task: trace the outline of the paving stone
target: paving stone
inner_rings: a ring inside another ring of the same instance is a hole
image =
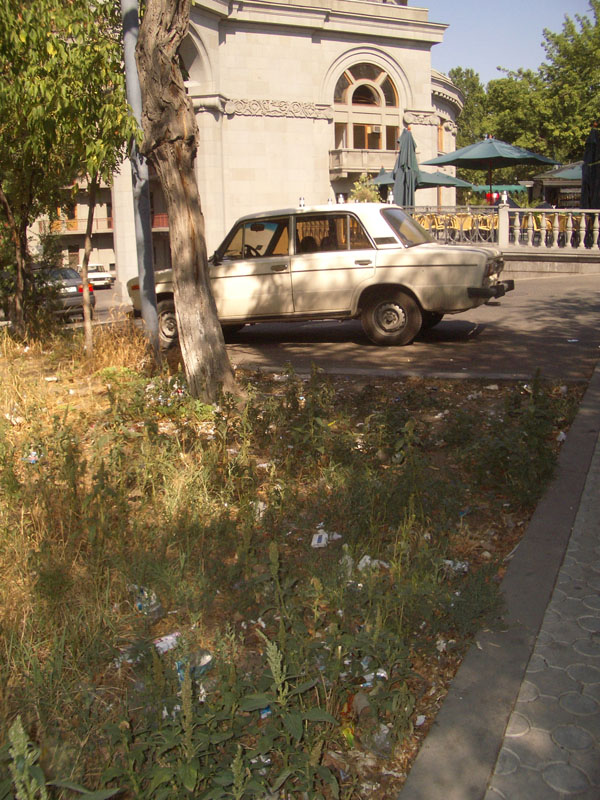
[[[547,624],[544,621],[544,629],[553,637],[555,641],[562,642],[571,645],[578,639],[581,638],[582,628],[575,620],[562,620],[559,622],[554,621]]]
[[[485,795],[484,800],[508,800],[507,796],[502,792],[494,787],[490,787],[487,791]]]
[[[600,633],[600,616],[596,616],[586,615],[578,618],[577,622],[583,629],[592,633]]]
[[[563,761],[567,764],[568,758],[568,753],[554,741],[547,731],[536,728],[530,728],[529,732],[524,736],[510,740],[510,749],[517,758],[522,766],[541,769],[542,765],[555,762]]]
[[[590,785],[595,786],[600,789],[600,748],[595,747],[585,750],[575,750],[570,752],[568,760],[569,764],[581,770],[588,778]],[[600,790],[597,796],[600,797]]]
[[[568,618],[576,618],[589,612],[589,607],[585,605],[582,599],[578,598],[567,597],[554,603],[553,608],[563,619]]]
[[[546,669],[536,673],[532,673],[528,675],[530,682],[534,684],[540,695],[556,698],[568,692],[579,692],[581,687],[578,681],[565,669],[553,667],[549,667]]]
[[[592,684],[584,685],[583,690],[583,694],[590,697],[594,698],[600,705],[600,684],[596,683],[597,684]]]
[[[539,696],[539,691],[536,685],[529,680],[524,680],[518,695],[517,702],[520,703],[529,703],[535,701]]]
[[[549,646],[556,641],[552,635],[546,630],[542,629],[539,633],[537,638],[536,647],[545,646]]]
[[[586,775],[579,769],[568,764],[561,763],[557,763],[546,766],[542,772],[543,778],[547,784],[557,791],[569,794],[573,794],[584,791],[590,788],[590,783]]]
[[[594,590],[596,591],[600,591],[600,576],[595,576],[588,581],[589,588]]]
[[[517,711],[513,711],[506,729],[505,735],[508,737],[518,737],[528,733],[530,729],[529,723],[526,717]]]
[[[569,750],[585,750],[594,747],[595,741],[591,734],[579,726],[572,724],[560,725],[553,730],[551,734],[552,738],[559,746]]]
[[[567,667],[566,672],[572,680],[585,684],[596,684],[600,683],[600,668],[590,665],[578,663]]]
[[[578,640],[573,644],[573,647],[577,653],[590,657],[596,658],[600,658],[600,637],[592,635],[591,637]]]
[[[556,698],[541,696],[536,701],[531,703],[515,704],[515,710],[524,715],[532,728],[538,728],[549,732],[561,722],[570,723],[576,721],[569,715],[566,710],[562,710]]]
[[[495,772],[499,775],[508,775],[517,771],[520,765],[519,757],[507,747],[503,747],[500,752],[496,763]]]
[[[564,643],[555,641],[546,645],[536,647],[536,653],[543,657],[549,667],[560,668],[564,669],[580,659],[573,653],[573,649],[576,645],[578,641],[585,641],[583,640],[578,640],[572,645],[568,645]]]
[[[528,768],[522,768],[515,773],[501,776],[495,775],[491,783],[492,787],[501,792],[510,800],[550,800],[549,795],[547,782],[543,779],[541,772]]]
[[[541,655],[535,652],[531,657],[526,670],[527,673],[536,673],[546,669],[547,665],[545,658]]]
[[[572,692],[562,695],[559,699],[559,704],[563,709],[571,714],[578,716],[586,716],[598,713],[600,706],[594,699],[588,696]]]
[[[597,610],[600,611],[600,594],[592,594],[591,595],[587,595],[582,599],[583,605],[589,609]]]

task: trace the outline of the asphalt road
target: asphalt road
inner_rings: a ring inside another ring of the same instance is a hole
[[[383,348],[371,344],[364,335],[359,321],[345,321],[266,323],[245,326],[239,333],[226,337],[230,360],[236,365],[278,371],[290,363],[297,372],[309,372],[313,364],[328,373],[437,376],[442,377],[482,377],[486,379],[531,379],[539,368],[543,377],[572,381],[588,381],[600,354],[600,267],[599,274],[517,280],[515,290],[500,300],[465,313],[445,318],[437,327],[422,335],[410,346]],[[97,318],[101,320],[111,306],[112,291],[100,290],[97,294]]]

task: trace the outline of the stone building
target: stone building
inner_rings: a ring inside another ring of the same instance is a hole
[[[197,113],[200,139],[196,171],[205,216],[209,254],[215,248],[236,218],[251,211],[297,206],[301,196],[309,206],[347,195],[362,173],[377,174],[382,166],[389,170],[394,166],[398,138],[404,125],[411,125],[420,162],[455,148],[456,119],[462,104],[460,93],[447,77],[431,69],[431,48],[442,41],[445,25],[429,21],[427,9],[407,6],[405,0],[393,2],[366,2],[362,0],[193,0],[189,33],[180,50],[187,77],[187,87]],[[128,166],[123,168],[112,186],[110,222],[118,283],[123,284],[136,270],[131,183]],[[158,180],[153,178],[151,192],[153,219],[155,268],[169,266],[168,223]],[[454,189],[419,189],[418,204],[454,203]]]

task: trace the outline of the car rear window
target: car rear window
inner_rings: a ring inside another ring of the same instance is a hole
[[[382,209],[382,215],[394,231],[405,247],[410,247],[434,241],[432,237],[421,225],[399,208]]]

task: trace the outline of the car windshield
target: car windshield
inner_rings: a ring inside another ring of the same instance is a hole
[[[405,247],[410,247],[434,241],[429,232],[402,210],[397,208],[382,209],[382,214],[385,219],[392,228]]]

